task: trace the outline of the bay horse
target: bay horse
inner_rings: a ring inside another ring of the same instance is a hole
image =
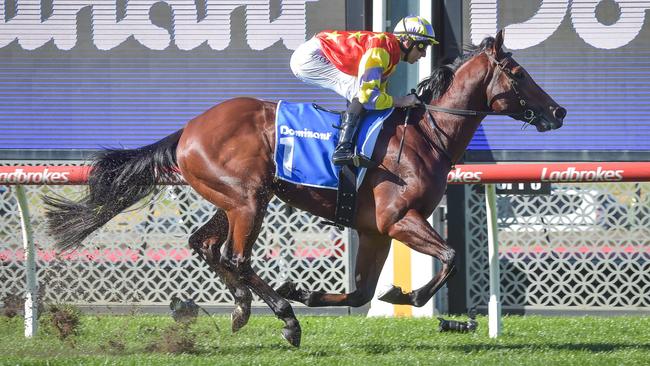
[[[454,268],[455,252],[427,221],[445,192],[448,173],[464,152],[481,121],[489,114],[505,114],[533,125],[540,131],[560,128],[566,113],[502,47],[504,34],[501,30],[496,36],[484,39],[480,45],[450,65],[440,67],[418,85],[419,95],[425,103],[410,113],[411,121],[406,127],[403,122],[408,112],[397,108],[385,122],[372,157],[378,165],[368,170],[364,182],[359,188],[355,222],[350,226],[358,232],[359,244],[354,276],[357,289],[349,293],[335,294],[299,289],[288,281],[276,291],[255,273],[250,263],[252,248],[258,236],[268,203],[274,195],[288,204],[329,220],[334,220],[336,191],[288,183],[275,178],[274,148],[276,103],[250,98],[235,98],[217,105],[188,122],[184,128],[150,145],[134,149],[103,150],[94,160],[86,194],[77,201],[56,197],[45,197],[49,230],[63,250],[79,246],[84,238],[105,224],[116,215],[157,190],[157,182],[172,180],[179,171],[185,181],[203,197],[218,208],[216,214],[189,237],[189,245],[222,279],[235,299],[235,307],[231,316],[232,330],[237,331],[246,324],[250,316],[251,290],[257,294],[284,323],[283,336],[292,346],[300,346],[301,328],[289,301],[297,301],[309,306],[361,306],[372,299],[382,267],[387,257],[392,239],[401,241],[414,250],[436,258],[442,262],[442,269],[423,287],[407,293],[395,286],[380,298],[394,304],[424,305],[447,280]],[[404,141],[400,164],[397,157],[402,136]]]

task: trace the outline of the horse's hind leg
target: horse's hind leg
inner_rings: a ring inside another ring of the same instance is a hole
[[[291,344],[296,347],[300,345],[301,335],[301,329],[298,321],[289,302],[283,298],[271,287],[255,273],[251,266],[250,259],[252,247],[258,236],[269,199],[262,194],[251,194],[247,205],[240,206],[227,211],[228,220],[231,224],[230,231],[232,238],[227,254],[222,258],[222,262],[234,270],[240,277],[272,310],[278,318],[284,321],[283,337]]]
[[[402,242],[412,249],[424,254],[432,256],[438,259],[442,262],[442,268],[434,277],[434,278],[422,287],[409,293],[405,293],[398,287],[394,286],[384,294],[379,297],[380,300],[395,304],[406,304],[420,307],[427,303],[431,298],[446,282],[455,269],[455,251],[451,248],[419,213],[414,210],[410,210],[402,219],[398,221],[389,228],[388,232],[391,237]]]
[[[190,247],[203,259],[207,262],[211,269],[216,272],[223,281],[235,299],[235,308],[231,314],[231,323],[232,331],[236,332],[247,324],[250,316],[252,295],[250,291],[245,285],[240,283],[235,274],[231,271],[219,264],[220,258],[220,248],[229,238],[229,227],[227,217],[224,211],[219,209],[215,215],[205,224],[190,236],[189,243]]]
[[[326,306],[346,306],[357,307],[362,306],[370,301],[374,295],[380,274],[390,249],[390,237],[378,234],[359,232],[359,248],[356,260],[355,271],[355,282],[356,288],[352,293],[338,294],[331,294],[320,291],[310,291],[297,288],[295,284],[291,282],[285,282],[277,291],[284,297],[290,300],[297,301],[311,307]]]

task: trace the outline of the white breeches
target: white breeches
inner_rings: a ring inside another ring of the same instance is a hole
[[[359,89],[359,85],[358,78],[344,73],[339,70],[326,58],[321,49],[320,42],[315,36],[297,48],[292,55],[290,62],[291,69],[297,78],[307,83],[319,86],[333,91],[350,101],[357,96]]]

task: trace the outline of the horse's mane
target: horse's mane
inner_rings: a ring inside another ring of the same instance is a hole
[[[417,93],[421,100],[428,104],[433,100],[440,98],[447,91],[453,80],[456,71],[467,61],[492,46],[495,40],[493,37],[485,37],[478,46],[470,45],[465,45],[463,55],[459,56],[451,63],[443,65],[435,69],[430,76],[422,80],[417,87]]]

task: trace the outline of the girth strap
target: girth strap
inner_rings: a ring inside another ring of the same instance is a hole
[[[353,226],[356,209],[356,197],[357,193],[356,188],[356,172],[348,165],[342,167],[339,173],[339,185],[337,195],[337,204],[335,214],[335,223],[349,227]]]

